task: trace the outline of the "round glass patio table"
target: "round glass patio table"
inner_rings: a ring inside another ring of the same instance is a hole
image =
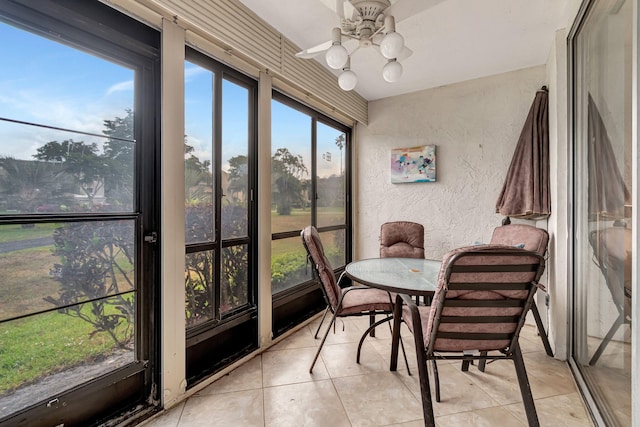
[[[354,281],[372,287],[399,294],[407,294],[417,296],[423,296],[430,302],[436,290],[438,277],[441,266],[441,261],[411,258],[374,258],[351,262],[345,268],[345,274]],[[390,370],[394,372],[397,368],[398,346],[400,339],[400,328],[398,320],[394,318],[394,324],[392,334],[392,343],[390,365]],[[403,350],[404,355],[406,363],[406,354]]]
[[[345,269],[346,275],[354,281],[376,288],[391,292],[423,296],[433,296],[436,289],[438,277],[441,265],[441,261],[425,259],[405,258],[374,258],[350,262]]]

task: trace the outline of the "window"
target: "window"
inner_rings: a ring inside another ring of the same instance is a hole
[[[257,326],[256,287],[252,236],[254,216],[251,212],[254,202],[253,192],[256,170],[254,155],[255,135],[256,82],[191,49],[187,49],[185,68],[185,218],[186,269],[185,273],[186,303],[185,308],[188,343],[188,353],[208,339],[212,341],[208,356],[202,349],[202,360],[189,364],[188,375],[193,381],[229,362],[230,345],[219,351],[210,350],[225,343],[219,337],[213,339],[216,329],[223,329],[243,316],[248,316],[244,321]],[[233,339],[240,343],[244,340],[243,353],[257,346],[257,333],[248,336],[237,333]]]
[[[311,272],[306,263],[306,253],[301,243],[300,232],[306,226],[313,225],[318,229],[332,266],[337,270],[344,267],[350,255],[350,215],[348,201],[349,189],[347,175],[349,160],[350,132],[348,128],[274,91],[272,103],[272,205],[271,213],[272,235],[271,283],[273,298],[289,298],[312,280]],[[287,311],[281,308],[280,313]]]

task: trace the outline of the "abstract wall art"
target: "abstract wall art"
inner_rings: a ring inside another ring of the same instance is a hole
[[[391,149],[391,183],[436,182],[436,145],[425,145],[416,147]]]

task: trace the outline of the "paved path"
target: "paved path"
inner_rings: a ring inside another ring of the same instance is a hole
[[[45,237],[41,238],[31,239],[0,243],[0,253],[5,253],[14,251],[19,250],[32,248],[37,247],[53,245],[54,242],[52,237]]]

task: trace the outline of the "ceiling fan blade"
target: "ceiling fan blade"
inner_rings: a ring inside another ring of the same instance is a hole
[[[295,56],[299,58],[308,59],[312,58],[324,52],[329,49],[332,45],[332,41],[330,40],[323,43],[296,53]]]
[[[356,20],[360,15],[359,11],[357,10],[349,0],[345,0],[347,1],[344,1],[344,14],[343,18],[348,17],[352,20]]]
[[[402,51],[398,57],[397,60],[399,61],[403,61],[410,57],[413,53],[413,51],[407,47],[405,46],[404,46]]]
[[[430,0],[408,1],[399,0],[383,11],[384,15],[391,15],[395,17],[396,24],[401,21],[409,17],[420,13],[431,8],[444,1],[445,0]]]
[[[410,57],[413,53],[413,51],[405,46],[404,46],[402,51],[400,55],[395,59],[400,62],[401,62],[405,60]],[[375,44],[371,46],[381,55],[380,49],[379,45]]]
[[[359,48],[359,43],[358,39],[349,38],[345,39],[343,38],[342,44],[349,53],[350,55],[356,50]]]

